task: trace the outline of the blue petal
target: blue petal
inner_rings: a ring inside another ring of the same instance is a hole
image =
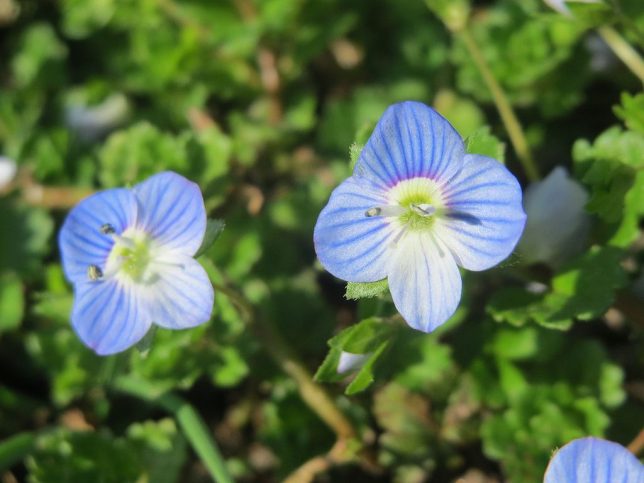
[[[88,281],[75,285],[75,294],[71,320],[75,330],[84,343],[100,355],[108,355],[123,351],[137,343],[147,332],[151,325],[151,317],[145,301],[137,292],[137,287],[133,284],[123,283],[113,278],[109,280],[97,282]]]
[[[477,271],[486,269],[496,265],[509,256],[515,247],[524,229],[526,218],[522,205],[522,194],[520,186],[515,177],[500,163],[494,159],[478,155],[466,155],[463,169],[442,194],[449,209],[448,214],[438,218],[435,227],[435,233],[453,253],[458,263],[466,269]]]
[[[461,138],[448,121],[431,108],[419,102],[407,101],[390,106],[382,116],[362,152],[354,170],[354,176],[358,177],[362,176],[383,187],[390,187],[402,180],[417,177],[429,177],[440,184],[447,182],[460,171],[464,154],[464,145]]]
[[[427,233],[410,232],[406,234],[393,251],[389,273],[389,286],[395,306],[406,321],[411,327],[424,332],[431,332],[446,321],[455,311],[460,300],[462,283],[458,268],[450,251]]]
[[[101,233],[100,229],[103,224],[109,224],[113,226],[116,232],[120,234],[127,228],[135,224],[137,217],[137,203],[133,194],[128,189],[111,189],[93,195],[85,199],[73,208],[67,217],[59,234],[59,244],[61,252],[63,268],[67,278],[74,283],[87,280],[87,270],[89,265],[96,265],[103,268],[112,247],[113,242],[111,238]]]
[[[171,329],[180,329],[194,327],[210,320],[214,302],[214,290],[204,269],[198,262],[188,256],[181,258],[174,258],[158,271],[159,280],[144,289],[147,293],[147,298],[150,302],[153,322],[163,327]]]
[[[369,282],[385,279],[386,273],[387,251],[389,247],[389,241],[394,235],[394,227],[384,217],[366,217],[365,213],[368,209],[384,205],[386,201],[383,194],[372,186],[365,180],[358,181],[355,177],[350,177],[334,190],[328,203],[319,215],[314,231],[314,242],[317,255],[323,266],[335,276],[341,279],[354,282]]]
[[[622,446],[616,443],[592,437],[588,437],[572,441],[557,451],[551,460],[544,478],[544,483],[644,483],[644,467],[631,452]]]
[[[202,195],[198,185],[173,172],[164,172],[153,176],[133,188],[141,207],[138,222],[138,226],[151,235],[159,244],[168,249],[176,249],[190,256],[194,255],[202,243],[206,227],[206,213]]]

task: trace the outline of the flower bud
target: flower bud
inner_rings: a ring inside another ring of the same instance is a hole
[[[12,160],[6,157],[0,156],[0,191],[4,188],[13,180],[15,176],[17,171],[17,167],[16,163]]]
[[[564,167],[557,167],[542,181],[531,184],[526,190],[524,197],[524,208],[527,214],[527,224],[518,247],[525,263],[541,262],[556,268],[567,259],[581,251],[584,247],[588,232],[589,217],[584,208],[589,196],[577,181],[570,179]]]

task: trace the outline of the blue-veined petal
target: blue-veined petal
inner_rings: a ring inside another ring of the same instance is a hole
[[[419,102],[407,101],[390,106],[379,121],[361,154],[354,170],[354,176],[358,177],[363,176],[382,187],[391,187],[401,180],[417,177],[428,177],[440,184],[448,182],[460,170],[464,153],[464,146],[461,138],[448,121],[431,108]]]
[[[617,443],[590,437],[575,440],[569,443],[556,452],[550,462],[544,477],[544,483],[644,483],[644,467],[631,452]]]
[[[165,328],[174,329],[180,329],[194,327],[210,320],[214,302],[214,290],[204,269],[198,262],[188,256],[178,257],[174,256],[166,260],[160,259],[156,264],[158,268],[156,280],[144,289],[146,298],[150,304],[153,322]]]
[[[141,207],[138,225],[158,243],[168,249],[176,249],[187,255],[194,255],[202,243],[206,227],[206,214],[202,195],[199,188],[196,184],[173,172],[164,172],[153,176],[137,185],[133,189]]]
[[[87,270],[90,265],[104,266],[113,244],[112,239],[100,231],[101,225],[110,224],[119,235],[127,228],[135,224],[137,219],[137,200],[129,189],[110,189],[93,195],[85,199],[72,209],[67,217],[59,234],[59,244],[62,256],[63,267],[66,277],[74,283],[87,280]]]
[[[461,277],[456,263],[451,253],[428,233],[409,232],[400,241],[392,253],[388,282],[395,306],[408,324],[415,329],[427,332],[431,332],[446,321],[456,311],[461,295]]]
[[[526,217],[522,207],[522,195],[520,186],[515,177],[500,163],[494,159],[479,155],[466,155],[463,169],[442,194],[450,211],[436,220],[435,233],[453,253],[458,263],[466,269],[477,271],[492,267],[508,257],[515,247],[524,229]]]
[[[354,177],[350,177],[334,190],[327,205],[320,214],[314,230],[314,242],[317,255],[323,266],[336,277],[353,282],[372,282],[386,278],[387,252],[389,248],[389,241],[394,237],[394,227],[385,217],[366,217],[365,212],[372,208],[382,206],[387,202],[383,194],[366,180],[358,180]]]
[[[71,319],[73,327],[83,342],[101,356],[120,352],[136,344],[147,332],[151,325],[151,317],[145,299],[139,296],[138,288],[135,284],[122,282],[114,278],[103,281],[88,281],[76,284],[74,302]]]

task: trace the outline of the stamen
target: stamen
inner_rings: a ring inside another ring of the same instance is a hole
[[[182,270],[186,269],[184,264],[161,261],[157,260],[153,262],[155,265],[159,265],[169,267],[170,267],[178,268]]]
[[[114,234],[110,234],[111,237],[114,241],[119,243],[130,249],[134,249],[135,247],[135,243],[132,239],[118,235]]]
[[[406,210],[405,208],[399,205],[387,205],[383,206],[371,208],[365,212],[365,216],[368,217],[382,216],[385,217],[393,217],[402,215]]]
[[[132,239],[125,237],[116,234],[115,228],[110,223],[105,223],[100,227],[99,231],[103,234],[107,235],[114,240],[114,241],[123,245],[126,247],[131,249],[135,247],[135,243]]]
[[[114,228],[111,224],[107,223],[105,224],[103,224],[100,228],[100,232],[103,234],[107,235],[111,235],[115,233],[115,229]]]
[[[96,281],[102,279],[103,277],[103,271],[96,265],[89,265],[87,271],[88,278],[92,281]]]
[[[421,204],[411,204],[410,206],[413,211],[417,214],[425,217],[433,215],[436,211],[435,207],[429,204],[425,203]]]

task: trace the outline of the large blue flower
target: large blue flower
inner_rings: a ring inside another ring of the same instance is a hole
[[[450,124],[432,109],[418,102],[402,102],[387,109],[361,153],[352,176],[335,189],[317,221],[314,238],[317,255],[326,269],[339,278],[353,282],[373,282],[387,277],[394,304],[410,326],[428,333],[443,323],[454,313],[461,296],[461,279],[458,266],[475,271],[487,269],[499,263],[512,252],[523,231],[526,217],[522,207],[520,186],[514,176],[498,161],[481,155],[465,154],[463,141]]]
[[[65,275],[74,285],[75,299],[71,318],[73,327],[83,342],[99,354],[104,355],[123,351],[139,341],[154,323],[164,328],[179,329],[196,326],[209,320],[213,306],[214,292],[205,270],[192,258],[201,245],[206,227],[206,215],[202,195],[197,185],[171,171],[155,175],[131,189],[112,189],[97,193],[82,201],[69,213],[59,234],[59,242]]]
[[[644,483],[644,467],[631,452],[617,443],[590,437],[575,440],[567,444],[555,453],[550,462],[544,478],[544,483]]]

